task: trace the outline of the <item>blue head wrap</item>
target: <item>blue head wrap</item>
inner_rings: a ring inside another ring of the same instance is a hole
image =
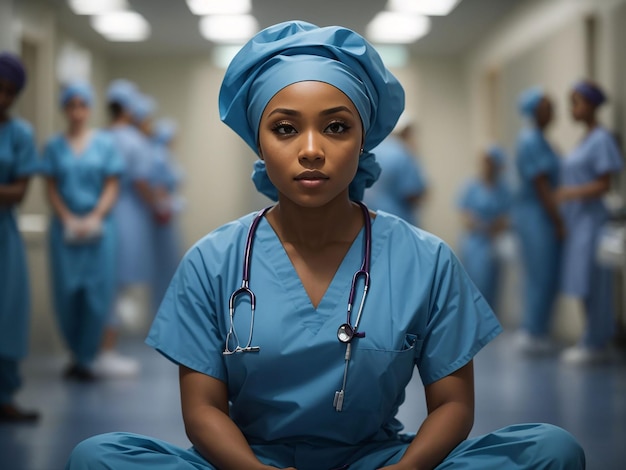
[[[82,81],[75,81],[65,84],[62,88],[59,101],[62,108],[64,108],[70,100],[76,97],[82,100],[86,106],[91,107],[93,104],[94,96],[92,88],[89,83]]]
[[[14,84],[18,93],[22,90],[26,82],[26,71],[19,57],[14,54],[7,52],[2,52],[0,55],[0,78],[4,79]]]
[[[291,21],[272,26],[260,32],[247,43],[235,57],[227,69],[220,92],[219,101],[220,118],[230,127],[256,152],[258,152],[258,130],[263,111],[274,95],[291,84],[304,81],[318,81],[330,84],[343,92],[352,101],[360,116],[364,132],[364,151],[360,158],[357,173],[350,187],[350,198],[358,200],[362,199],[364,189],[374,183],[380,174],[380,168],[370,151],[390,133],[404,108],[404,92],[399,82],[385,67],[378,53],[363,37],[348,29],[336,26],[321,28],[303,21]],[[258,160],[255,164],[253,179],[259,191],[272,199],[277,200],[277,191],[267,176],[264,162]]]
[[[130,106],[130,113],[133,119],[137,122],[141,122],[145,120],[154,114],[156,110],[156,101],[152,98],[148,96],[141,93],[136,93],[133,97]]]
[[[575,84],[573,90],[581,95],[590,103],[596,107],[600,106],[606,102],[606,95],[598,86],[591,82],[584,80],[582,80]]]
[[[127,80],[121,79],[117,79],[110,83],[107,92],[107,103],[117,103],[124,109],[128,111],[135,95],[139,92],[135,84]]]
[[[172,140],[175,135],[177,131],[177,127],[176,122],[170,119],[162,118],[157,121],[154,126],[154,130],[153,139],[158,143],[164,144],[168,144]]]
[[[486,149],[485,154],[498,168],[503,168],[506,162],[507,158],[506,152],[500,146],[493,144]]]
[[[520,94],[518,100],[518,106],[519,112],[523,115],[527,117],[533,117],[541,101],[545,96],[544,90],[540,87],[533,87],[528,89],[527,89]]]

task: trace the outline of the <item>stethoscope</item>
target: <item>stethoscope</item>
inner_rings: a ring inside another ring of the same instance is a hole
[[[256,299],[255,295],[249,287],[251,258],[253,241],[259,224],[261,220],[272,206],[265,208],[256,215],[251,224],[247,236],[244,254],[242,280],[241,287],[234,291],[229,298],[229,329],[226,337],[224,355],[249,352],[259,352],[261,347],[252,345]],[[346,345],[343,379],[341,389],[335,392],[333,404],[337,412],[342,410],[346,387],[348,367],[351,356],[352,339],[365,337],[365,332],[359,332],[358,330],[370,284],[371,236],[371,217],[368,209],[362,202],[357,202],[363,212],[365,237],[363,260],[360,269],[355,272],[353,276],[348,301],[346,322],[340,325],[337,331],[337,337],[340,342]],[[250,298],[251,312],[251,318],[248,339],[245,346],[241,346],[234,324],[235,304],[239,296],[246,296]],[[359,305],[355,322],[351,323],[352,312],[356,296],[356,289],[358,281],[362,276],[364,285],[363,292]],[[236,346],[231,349],[231,342]]]

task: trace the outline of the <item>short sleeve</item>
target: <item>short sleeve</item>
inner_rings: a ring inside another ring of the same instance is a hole
[[[616,142],[612,135],[607,131],[604,129],[594,137],[594,141],[590,152],[593,156],[592,163],[592,168],[595,175],[599,176],[620,171],[623,167],[623,157],[620,152]]]
[[[517,143],[517,164],[520,175],[524,180],[529,181],[542,174],[549,172],[552,159],[548,153],[551,151],[546,142],[543,142],[539,132],[534,130],[525,130],[520,136]]]
[[[436,264],[436,271],[430,292],[429,317],[424,335],[424,341],[417,362],[420,375],[424,384],[427,385],[447,376],[467,364],[475,355],[482,348],[503,330],[490,307],[469,278],[458,260],[449,248],[442,242]]]
[[[13,149],[16,157],[15,176],[19,178],[27,177],[39,171],[37,151],[33,133],[30,125],[23,121],[19,121],[16,125],[14,143]]]
[[[105,175],[109,177],[114,176],[120,176],[123,172],[125,167],[123,159],[120,152],[115,145],[111,137],[107,135],[105,137],[104,151],[105,153],[105,164],[104,171]]]
[[[56,177],[55,151],[54,149],[56,138],[51,138],[45,145],[42,153],[42,157],[39,166],[39,171],[44,175],[50,177]]]
[[[154,348],[173,362],[213,377],[226,382],[227,375],[222,355],[224,347],[217,320],[216,307],[207,270],[207,263],[200,249],[197,245],[187,253],[174,276],[150,330],[146,343]]]

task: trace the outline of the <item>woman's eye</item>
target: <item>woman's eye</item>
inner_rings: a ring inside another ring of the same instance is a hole
[[[285,123],[277,123],[272,129],[273,132],[280,135],[288,135],[293,134],[297,131],[295,129],[292,125]]]
[[[345,132],[350,128],[342,122],[332,122],[327,126],[326,131],[330,133],[337,134]]]

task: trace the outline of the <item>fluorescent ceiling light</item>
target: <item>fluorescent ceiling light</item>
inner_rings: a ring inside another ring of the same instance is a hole
[[[444,16],[449,14],[461,0],[388,0],[387,10],[408,13],[413,13],[430,16]]]
[[[192,13],[200,16],[226,14],[246,14],[251,12],[251,0],[187,0],[187,5]]]
[[[91,23],[93,28],[107,39],[111,41],[123,41],[128,42],[141,41],[147,38],[150,34],[150,26],[143,16],[136,12],[130,11],[118,11],[91,17]]]
[[[258,24],[255,18],[251,15],[212,15],[201,18],[200,23],[200,33],[207,39],[217,43],[238,44],[246,42],[249,39],[258,31]]]
[[[366,30],[366,34],[372,42],[398,44],[404,44],[414,42],[425,35],[430,31],[430,19],[426,16],[411,14],[384,11],[377,14],[367,26]]]
[[[68,4],[70,8],[75,14],[82,15],[94,15],[103,14],[109,12],[123,10],[127,8],[127,4],[126,0],[68,0]]]

